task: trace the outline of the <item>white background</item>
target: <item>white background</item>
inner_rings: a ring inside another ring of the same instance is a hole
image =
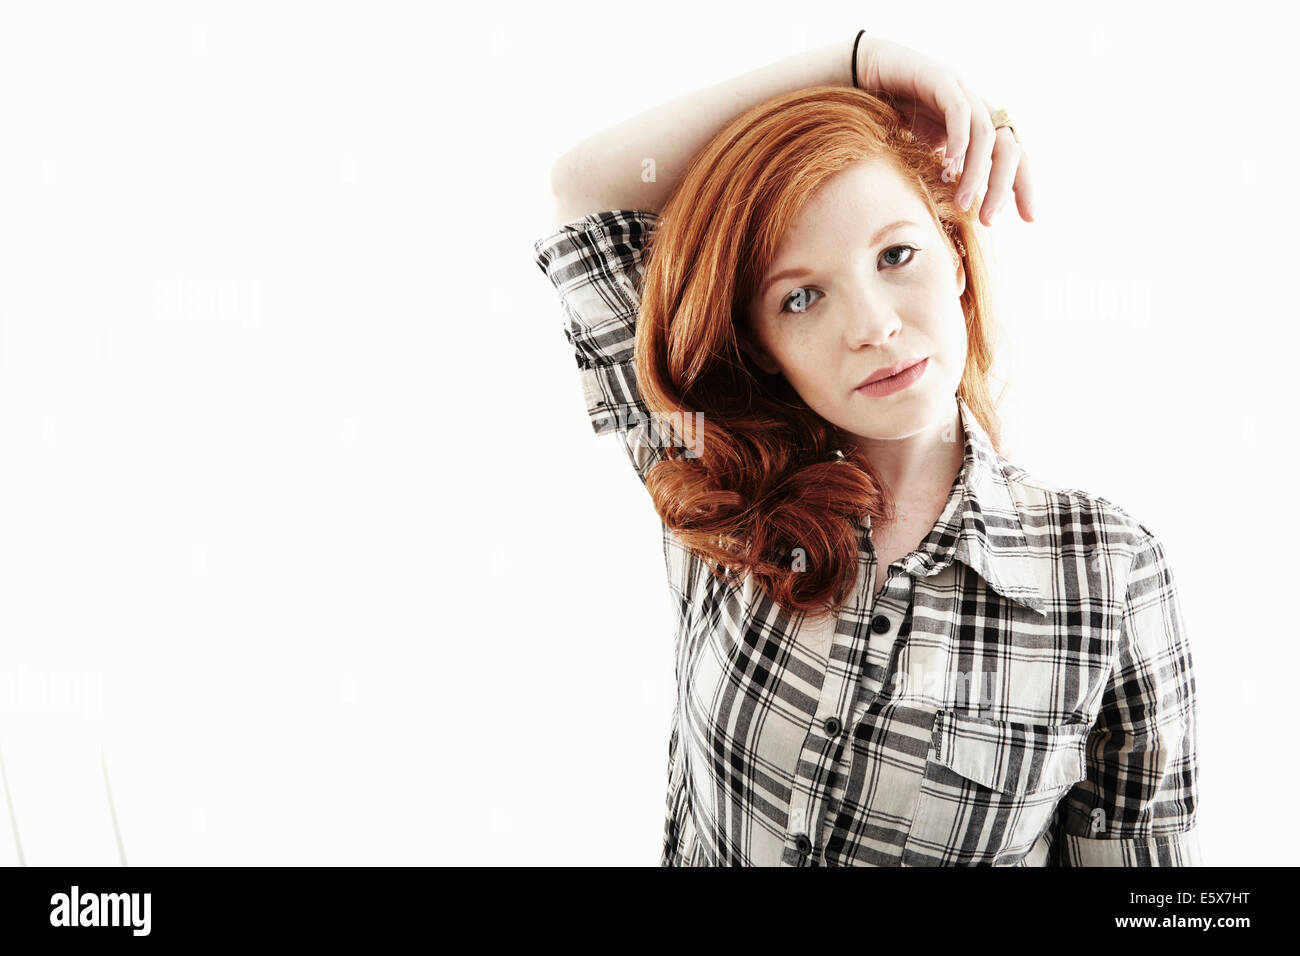
[[[1210,864],[1293,863],[1298,840],[1283,798],[1297,785],[1290,739],[1296,661],[1293,391],[1297,350],[1294,52],[1272,4],[898,4],[541,4],[7,4],[0,28],[0,743],[23,859],[30,865],[117,865],[105,767],[129,864],[657,864],[661,845],[672,685],[672,619],[654,510],[615,442],[591,433],[556,293],[532,261],[531,241],[551,231],[548,166],[576,141],[650,106],[791,54],[868,28],[956,68],[985,98],[1010,110],[1034,167],[1038,223],[1005,211],[989,233],[1010,386],[1002,407],[1008,457],[1040,476],[1116,501],[1163,537],[1182,595],[1199,692],[1202,846]],[[0,863],[20,860],[7,819],[0,817]]]

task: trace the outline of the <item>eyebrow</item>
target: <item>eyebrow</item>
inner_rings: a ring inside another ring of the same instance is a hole
[[[799,277],[813,274],[812,270],[805,268],[791,268],[780,272],[773,275],[764,282],[760,294],[760,298],[765,298],[769,293],[771,286],[782,279]],[[871,237],[870,244],[875,245],[879,243],[883,236],[892,230],[902,226],[910,225],[915,226],[920,225],[912,220],[902,219],[890,223],[882,227]]]

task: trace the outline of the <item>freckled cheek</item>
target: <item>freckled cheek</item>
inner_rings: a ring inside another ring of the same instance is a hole
[[[791,347],[789,367],[792,374],[798,375],[798,391],[806,395],[827,394],[834,391],[835,378],[843,364],[843,357],[836,349],[833,344],[814,339],[806,339],[797,346]]]
[[[927,336],[950,371],[958,373],[963,369],[966,363],[968,350],[968,341],[965,316],[959,304],[945,301],[936,307],[934,324],[927,332]]]
[[[917,322],[927,334],[939,339],[950,340],[955,336],[965,336],[965,320],[960,301],[948,291],[934,293],[917,301],[915,310],[911,312]]]

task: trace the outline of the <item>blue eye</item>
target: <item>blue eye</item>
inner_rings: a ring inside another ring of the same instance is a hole
[[[821,291],[808,287],[798,287],[781,302],[780,313],[799,313],[807,311],[809,304],[809,295],[814,294],[818,296],[822,295]],[[882,261],[891,254],[899,250],[905,250],[910,254],[901,262],[886,261],[885,264],[893,268],[899,268],[911,262],[919,248],[906,244],[899,244],[886,249],[882,254]]]
[[[888,248],[882,255],[882,257],[896,250],[906,250],[914,254],[908,256],[902,263],[893,263],[893,265],[904,265],[911,261],[914,257],[915,252],[920,251],[915,247],[903,244]]]
[[[809,302],[809,294],[822,295],[817,290],[806,287],[798,287],[782,302],[780,312],[806,312]],[[792,306],[787,310],[787,304]]]

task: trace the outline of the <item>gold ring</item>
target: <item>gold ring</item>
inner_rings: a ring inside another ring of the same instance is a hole
[[[991,118],[995,130],[1005,127],[1011,130],[1013,137],[1018,145],[1020,142],[1018,136],[1010,120],[1009,115],[1005,109],[999,108],[992,113]]]

